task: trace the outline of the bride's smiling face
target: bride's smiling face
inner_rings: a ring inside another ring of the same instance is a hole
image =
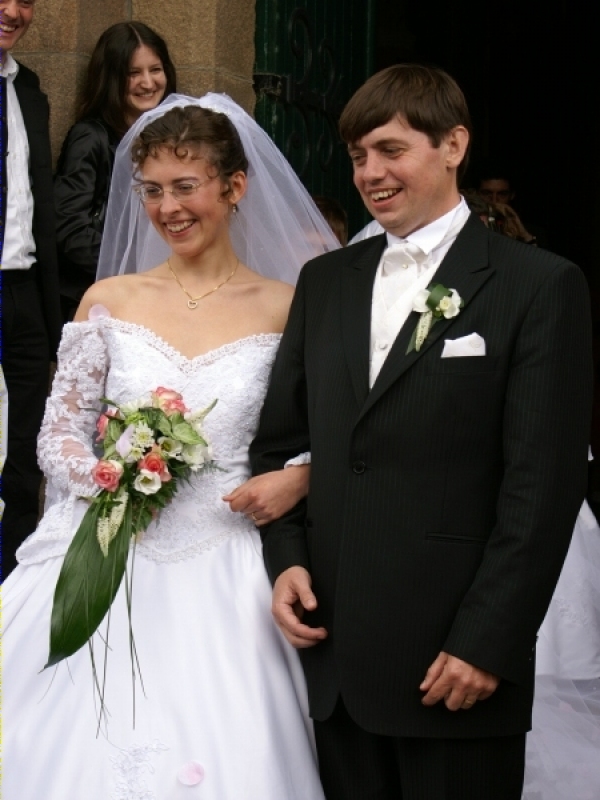
[[[217,173],[217,169],[204,157],[201,150],[182,158],[165,149],[161,149],[154,155],[148,156],[141,167],[141,177],[142,197],[145,193],[145,210],[158,232],[176,254],[184,258],[193,258],[208,249],[228,241],[228,228],[233,205],[243,196],[246,186],[246,177],[243,172],[236,173],[225,182]]]

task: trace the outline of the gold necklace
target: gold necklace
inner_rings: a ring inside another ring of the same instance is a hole
[[[210,290],[196,297],[194,297],[186,290],[173,268],[170,262],[170,259],[167,259],[167,264],[171,273],[179,286],[188,298],[187,304],[189,309],[193,310],[197,307],[200,300],[215,292],[227,283],[234,275],[239,265],[239,259],[236,258],[236,263],[232,271],[227,278]]]

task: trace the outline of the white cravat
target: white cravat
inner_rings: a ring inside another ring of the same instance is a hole
[[[18,65],[8,52],[1,72],[6,79],[6,101],[8,140],[8,153],[6,159],[6,175],[8,187],[6,202],[6,213],[5,230],[1,269],[29,269],[35,261],[35,244],[32,231],[33,217],[33,199],[29,174],[29,144],[21,110],[14,85],[14,80],[18,72]]]
[[[385,250],[382,261],[380,275],[380,285],[387,308],[391,307],[399,295],[409,288],[422,271],[422,267],[428,255],[417,245],[406,241],[401,243],[390,244]]]
[[[462,197],[460,203],[444,216],[412,234],[404,240],[388,234],[388,246],[384,252],[377,270],[373,291],[371,321],[370,369],[370,387],[374,383],[400,330],[411,312],[414,298],[418,291],[427,288],[446,254],[470,215],[466,202]]]

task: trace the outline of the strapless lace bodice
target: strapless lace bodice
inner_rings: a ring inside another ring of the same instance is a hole
[[[280,338],[276,333],[255,335],[228,344],[189,360],[146,327],[102,316],[98,320],[66,325],[59,353],[59,366],[40,435],[38,451],[40,463],[48,479],[47,508],[39,528],[21,547],[18,555],[21,562],[31,563],[64,553],[88,505],[81,497],[94,495],[95,488],[90,478],[90,471],[96,461],[92,446],[100,405],[99,398],[105,396],[119,403],[138,398],[161,385],[179,391],[190,409],[201,409],[217,398],[217,404],[205,420],[205,429],[212,443],[217,469],[209,474],[196,475],[180,488],[174,501],[148,529],[138,546],[139,555],[161,561],[178,560],[194,556],[236,534],[249,529],[249,524],[243,516],[232,513],[221,497],[249,476],[247,451],[256,427],[272,364]]]

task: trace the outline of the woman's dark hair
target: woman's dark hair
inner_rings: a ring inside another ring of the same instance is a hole
[[[248,173],[248,162],[238,132],[228,117],[222,113],[198,106],[174,107],[163,115],[147,125],[140,133],[132,145],[132,160],[139,169],[148,157],[155,157],[159,151],[172,153],[178,158],[205,158],[210,165],[216,169],[216,175],[228,184],[227,179],[237,172]]]
[[[125,101],[131,60],[134,53],[139,47],[144,45],[154,52],[161,61],[166,78],[165,97],[176,91],[176,72],[165,42],[161,37],[145,24],[135,21],[117,23],[102,33],[95,47],[89,62],[77,114],[77,121],[87,117],[99,117],[122,137],[128,128],[125,116]]]

